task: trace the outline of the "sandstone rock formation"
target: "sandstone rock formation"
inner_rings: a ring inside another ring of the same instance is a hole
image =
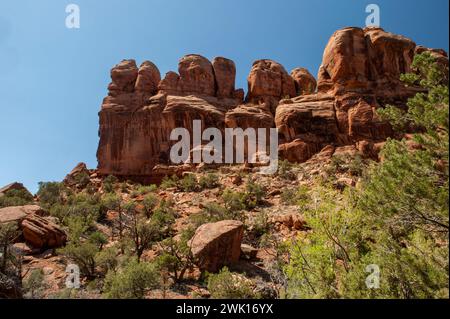
[[[77,177],[78,177],[82,174],[90,175],[90,172],[87,167],[85,163],[78,163],[72,170],[64,179],[64,183],[67,185],[73,185],[77,183]]]
[[[16,182],[12,183],[0,188],[0,197],[5,195],[8,191],[15,190],[24,191],[28,193],[30,197],[31,196],[32,196],[31,194],[22,183],[21,183]]]
[[[67,237],[64,231],[60,227],[50,220],[48,212],[47,212],[37,205],[26,205],[24,206],[6,207],[0,209],[0,224],[11,223],[15,223],[21,231],[26,242],[35,248],[57,248],[62,246],[65,244]]]
[[[224,266],[232,264],[239,260],[241,252],[241,243],[243,235],[243,222],[228,220],[215,223],[204,224],[197,229],[190,243],[192,253],[200,269],[210,272],[217,272]]]
[[[66,243],[67,237],[65,233],[60,227],[44,218],[36,214],[29,214],[21,223],[21,227],[25,241],[35,248],[57,248],[61,247]]]
[[[24,206],[16,206],[10,207],[0,208],[0,224],[4,223],[8,223],[13,222],[18,224],[28,216],[33,214],[41,216],[47,215],[48,214],[37,205],[26,205]]]
[[[279,128],[280,155],[290,161],[304,162],[328,146],[335,147],[349,145],[363,148],[367,156],[376,158],[377,145],[393,134],[391,126],[377,117],[376,109],[389,104],[405,107],[407,99],[419,90],[413,87],[405,87],[399,79],[400,74],[411,71],[411,65],[415,53],[430,51],[443,66],[449,62],[445,52],[417,46],[411,39],[389,33],[380,28],[345,28],[335,32],[326,46],[317,81],[306,69],[296,68],[289,74],[282,65],[274,61],[265,59],[254,62],[248,77],[248,92],[244,100],[244,90],[235,88],[236,66],[231,60],[221,57],[216,58],[211,62],[203,56],[191,54],[181,58],[177,72],[168,72],[162,80],[158,69],[153,63],[146,61],[138,68],[134,60],[124,60],[112,69],[108,96],[104,99],[100,113],[100,140],[97,154],[99,175],[111,174],[144,182],[158,182],[163,176],[161,165],[172,166],[169,156],[171,146],[176,142],[170,140],[170,132],[177,127],[183,127],[192,132],[192,120],[201,120],[203,128],[214,127],[222,131],[226,128]]]
[[[297,96],[304,95],[313,94],[316,90],[317,86],[317,82],[313,75],[311,75],[309,71],[307,69],[303,68],[297,68],[291,71],[291,75],[295,82],[296,94]]]

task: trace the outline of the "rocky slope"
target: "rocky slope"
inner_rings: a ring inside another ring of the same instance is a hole
[[[179,61],[178,73],[168,72],[162,80],[159,70],[153,63],[146,61],[138,68],[134,60],[124,60],[112,69],[108,96],[104,99],[100,113],[99,145],[97,155],[99,173],[103,175],[111,174],[146,182],[159,181],[166,172],[154,169],[157,164],[170,164],[169,154],[172,143],[169,139],[171,130],[181,126],[192,132],[192,120],[201,120],[203,128],[214,127],[223,130],[227,127],[279,128],[280,155],[290,161],[304,162],[327,146],[355,145],[368,155],[373,154],[375,145],[393,134],[390,126],[377,117],[375,110],[388,104],[404,106],[407,98],[417,92],[416,88],[406,87],[398,80],[401,74],[409,71],[415,53],[429,50],[444,63],[448,63],[445,51],[428,49],[418,46],[410,39],[387,32],[379,28],[345,28],[334,33],[326,46],[317,81],[305,68],[296,68],[289,74],[281,64],[271,60],[259,60],[254,63],[248,77],[248,91],[245,99],[243,90],[235,88],[236,67],[233,61],[220,57],[211,61],[199,55],[187,55]]]
[[[81,162],[67,175],[62,184],[63,193],[58,193],[66,209],[76,205],[67,201],[68,194],[99,200],[113,193],[124,203],[136,203],[135,215],[142,215],[145,197],[149,195],[155,196],[159,203],[166,201],[171,203],[175,218],[172,236],[176,238],[193,223],[193,219],[203,213],[211,203],[225,206],[224,193],[228,190],[241,194],[245,193],[250,180],[264,190],[261,202],[245,210],[241,219],[204,223],[197,228],[189,243],[196,262],[196,268],[188,270],[184,282],[173,284],[167,293],[155,288],[145,296],[151,298],[209,297],[209,293],[200,279],[200,271],[216,272],[226,265],[257,282],[257,289],[276,291],[273,269],[277,256],[276,246],[288,239],[304,235],[309,231],[295,198],[299,188],[312,189],[324,180],[338,190],[358,186],[362,168],[370,158],[376,160],[384,140],[393,134],[390,126],[376,117],[375,109],[390,104],[405,108],[407,98],[418,92],[418,88],[406,87],[398,80],[401,74],[409,71],[414,54],[428,50],[443,64],[449,64],[445,51],[422,48],[406,38],[377,29],[345,28],[334,33],[326,47],[317,80],[305,68],[295,68],[290,74],[278,62],[260,59],[254,63],[248,77],[248,92],[235,88],[236,67],[232,61],[224,58],[215,58],[212,62],[198,55],[187,55],[180,60],[178,73],[170,72],[162,79],[159,71],[153,63],[146,61],[139,68],[133,60],[124,60],[112,69],[108,96],[104,99],[100,113],[98,168],[92,171]],[[274,177],[253,174],[258,168],[248,164],[210,168],[203,165],[170,166],[169,153],[171,142],[168,137],[173,128],[184,127],[191,131],[193,119],[201,120],[204,127],[216,127],[223,131],[227,127],[279,128],[280,157],[297,164],[281,169]],[[29,205],[0,208],[0,225],[13,222],[18,227],[20,236],[14,240],[13,249],[22,258],[24,278],[31,270],[42,269],[45,285],[42,297],[54,297],[65,291],[66,266],[74,262],[54,249],[70,244],[69,227],[53,213],[42,209],[42,198],[32,196],[19,182],[0,188],[0,198],[12,191],[21,191],[31,198]],[[122,222],[120,209],[109,209],[91,225],[91,231],[100,232],[106,239],[105,247],[119,246],[120,242],[114,232]],[[186,190],[180,181],[172,187],[159,186],[150,191],[140,184],[157,182],[173,173],[185,178],[191,174],[197,182],[211,174],[217,175],[215,186]],[[77,297],[98,298],[103,295],[101,289],[85,281]],[[144,251],[143,260],[151,262],[162,252],[158,243]],[[122,176],[122,181],[107,186],[106,175]],[[271,243],[264,243],[261,231],[270,237]]]

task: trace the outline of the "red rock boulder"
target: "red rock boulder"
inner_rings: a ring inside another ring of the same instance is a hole
[[[49,248],[58,248],[64,246],[67,240],[67,236],[65,232],[59,226],[36,214],[29,215],[22,221],[20,226],[22,230],[25,239],[27,243],[36,248],[44,249]]]
[[[204,271],[213,272],[211,273],[217,272],[223,267],[238,262],[240,257],[242,240],[244,231],[242,222],[230,220],[226,220],[215,223],[204,224],[198,228],[190,242],[191,250],[199,268]]]

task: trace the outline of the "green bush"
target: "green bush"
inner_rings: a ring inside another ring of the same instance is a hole
[[[160,186],[163,189],[173,188],[177,187],[178,180],[179,180],[177,176],[175,175],[171,176],[173,177],[165,176],[163,179]]]
[[[75,183],[82,188],[83,188],[87,187],[90,182],[90,178],[89,174],[85,172],[81,172],[81,173],[76,175],[75,178]]]
[[[101,274],[106,274],[110,271],[116,271],[117,268],[119,263],[118,258],[118,249],[115,247],[109,247],[107,248],[102,250],[95,255],[95,260],[96,264],[101,270]]]
[[[407,141],[388,140],[381,154],[383,161],[372,165],[367,171],[360,189],[353,190],[347,189],[342,195],[331,189],[313,190],[314,203],[304,210],[306,221],[313,231],[305,238],[292,243],[289,263],[284,269],[289,279],[287,297],[295,298],[449,298],[449,250],[448,245],[449,223],[448,127],[449,105],[447,72],[434,63],[431,54],[425,53],[415,57],[413,67],[417,73],[401,76],[410,84],[420,84],[426,89],[426,93],[419,93],[408,101],[408,111],[403,111],[391,105],[379,111],[383,119],[389,119],[399,132],[413,128],[419,129],[413,140],[422,147],[413,149],[409,148]],[[366,270],[368,265],[376,265],[380,271],[379,289],[371,289],[365,284],[369,274]]]
[[[365,164],[361,156],[359,155],[355,155],[351,161],[349,165],[348,172],[353,176],[362,176],[364,170],[366,165]]]
[[[280,160],[282,161],[278,161],[278,176],[279,176],[284,179],[289,180],[294,180],[296,179],[296,175],[293,171],[293,164],[286,160]]]
[[[138,194],[139,192],[139,195],[143,195],[151,193],[156,191],[157,190],[157,186],[153,184],[148,186],[144,186],[140,185],[137,189]]]
[[[149,194],[145,196],[142,202],[143,206],[144,206],[145,214],[149,219],[154,210],[157,206],[159,202],[159,200],[157,196],[153,194]]]
[[[219,180],[219,176],[216,174],[212,173],[208,173],[208,174],[201,176],[199,180],[199,185],[201,189],[212,189],[217,187],[220,185]]]
[[[235,192],[229,189],[225,189],[225,190],[222,195],[222,199],[223,199],[226,210],[230,212],[239,212],[245,210],[247,207],[246,202],[246,198],[247,200],[246,194],[239,192]]]
[[[176,240],[172,237],[167,239],[160,243],[162,254],[157,258],[156,262],[160,270],[164,272],[164,271],[170,274],[174,282],[178,282],[183,280],[185,274],[188,269],[192,269],[194,265],[193,258],[188,242],[192,237],[194,233],[194,229],[188,229],[182,232],[180,237]]]
[[[46,207],[44,208],[49,208],[53,205],[57,203],[61,203],[62,201],[61,194],[63,187],[62,183],[56,182],[40,182],[39,184],[39,188],[37,194],[37,195],[42,206]]]
[[[252,225],[253,231],[254,234],[258,237],[260,237],[269,232],[270,232],[271,226],[269,219],[268,213],[265,211],[263,211],[259,213],[258,214],[255,218]]]
[[[245,217],[242,210],[236,210],[228,209],[216,203],[212,202],[210,203],[206,203],[201,213],[197,214],[191,216],[191,221],[196,228],[202,225],[202,224],[216,222],[224,220],[237,220],[244,221]]]
[[[198,188],[197,179],[194,174],[186,174],[179,182],[179,186],[182,191],[187,192],[193,192],[197,190]]]
[[[103,181],[103,186],[104,190],[108,193],[110,193],[114,192],[115,186],[118,182],[118,178],[112,175],[108,175]]]
[[[11,249],[11,246],[20,235],[16,223],[8,223],[4,224],[0,224],[0,298],[22,298],[21,266],[20,261]]]
[[[0,196],[0,208],[4,207],[17,206],[21,206],[25,205],[30,204],[33,202],[33,196],[26,190],[9,190],[2,196]]]
[[[58,250],[58,253],[63,255],[72,260],[76,264],[80,267],[80,272],[89,279],[92,279],[96,277],[96,256],[99,251],[99,247],[95,244],[89,241],[84,242],[69,242],[65,247]]]
[[[241,275],[235,274],[231,272],[226,267],[221,270],[219,274],[210,274],[208,277],[208,289],[213,299],[259,299],[260,295],[254,292],[253,286],[252,282],[248,279]]]
[[[142,255],[145,250],[149,248],[164,236],[164,232],[165,230],[162,225],[158,222],[153,221],[149,221],[135,216],[135,219],[131,227],[129,235],[134,244],[135,249],[135,253],[139,262]]]
[[[159,273],[156,265],[155,264],[143,262],[139,263],[135,260],[131,260],[125,267],[117,272],[109,271],[105,279],[104,290],[104,295],[106,298],[121,299],[143,299],[149,290],[158,288],[160,282]]]
[[[303,185],[296,189],[288,188],[284,190],[281,194],[281,198],[282,202],[288,205],[297,205],[299,206],[301,210],[307,209],[308,207],[312,202],[312,200],[310,196],[308,187],[304,185]]]
[[[27,297],[33,299],[41,298],[42,297],[42,293],[46,286],[44,280],[44,274],[42,270],[43,269],[33,269],[26,279],[23,284],[23,288],[25,292]]]
[[[92,233],[88,236],[90,237],[88,239],[91,243],[96,244],[100,251],[104,248],[102,247],[108,243],[108,239],[105,234],[102,233],[98,231],[96,231]]]
[[[173,203],[170,201],[163,199],[155,210],[151,218],[151,222],[159,229],[160,229],[162,237],[169,236],[172,231],[172,226],[175,221],[175,213],[172,207]]]

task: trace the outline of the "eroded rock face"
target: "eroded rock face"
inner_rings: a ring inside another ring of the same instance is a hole
[[[414,42],[402,36],[391,34],[379,28],[345,28],[334,33],[325,49],[317,80],[304,68],[296,68],[289,75],[281,64],[267,59],[254,62],[248,77],[248,91],[244,102],[244,90],[235,88],[236,66],[231,60],[221,57],[216,58],[211,62],[204,57],[192,54],[181,58],[177,72],[168,72],[162,80],[156,66],[150,62],[145,62],[138,68],[134,60],[124,60],[112,69],[108,95],[104,100],[99,114],[100,120],[98,158],[98,174],[103,175],[111,174],[144,182],[158,182],[162,176],[161,170],[153,170],[157,164],[172,166],[169,156],[171,147],[175,142],[170,140],[170,133],[175,128],[184,127],[192,134],[192,120],[200,120],[203,128],[215,127],[223,132],[226,128],[279,128],[280,155],[292,161],[303,162],[327,147],[356,146],[362,141],[366,141],[363,151],[372,157],[376,157],[374,147],[371,151],[367,145],[378,145],[393,134],[391,126],[377,117],[376,109],[389,104],[405,107],[407,99],[418,92],[419,88],[407,87],[399,80],[400,74],[411,71],[411,65],[415,53],[427,51],[437,58],[442,67],[448,67],[448,59],[445,52],[416,46]]]
[[[221,57],[215,57],[212,63],[213,68],[217,87],[217,97],[222,98],[231,98],[235,96],[235,84],[236,70],[235,63],[231,60]]]
[[[242,222],[230,220],[226,220],[215,223],[204,224],[197,229],[190,243],[191,250],[194,257],[197,261],[197,266],[202,270],[214,273],[219,271],[223,266],[230,265],[239,261],[241,250],[241,243],[243,236],[243,226]]]
[[[297,68],[291,71],[291,76],[294,80],[295,83],[296,93],[297,96],[304,95],[312,94],[316,91],[317,83],[316,79],[314,77],[307,69],[303,68]]]
[[[148,61],[144,61],[141,65],[138,71],[138,74],[135,85],[135,91],[138,92],[148,93],[152,95],[157,93],[158,89],[159,82],[161,81],[161,76],[159,70],[152,62]]]
[[[282,65],[272,60],[257,60],[253,65],[248,78],[248,95],[247,99],[250,101],[260,99],[258,98],[270,97],[278,99],[296,96],[295,82]]]
[[[135,83],[138,75],[138,69],[135,61],[131,59],[132,60],[124,60],[114,67],[111,71],[111,77],[112,81],[108,87],[110,95],[114,96],[123,93],[130,93],[134,92]]]
[[[225,130],[225,113],[243,102],[243,93],[234,87],[235,75],[235,67],[233,62],[224,58],[216,58],[212,63],[207,59],[198,55],[187,55],[179,61],[178,73],[170,72],[156,85],[160,73],[151,62],[144,62],[134,78],[134,74],[137,69],[134,62],[129,60],[113,68],[113,83],[117,82],[121,83],[111,87],[109,94],[104,100],[100,114],[100,141],[97,153],[99,174],[104,175],[112,174],[145,182],[158,182],[163,176],[152,169],[158,164],[172,164],[169,159],[170,149],[175,142],[170,140],[170,133],[175,128],[181,127],[186,128],[192,133],[193,120],[201,120],[203,128],[213,127]],[[117,87],[135,87],[134,91],[125,90],[110,92]],[[118,78],[117,74],[125,74]],[[127,82],[134,80],[134,84]],[[157,86],[158,92],[154,91]]]
[[[417,44],[405,37],[386,32],[380,28],[346,28],[336,31],[330,39],[325,49],[323,60],[319,73],[318,86],[320,92],[334,90],[335,94],[341,94],[351,92],[363,93],[367,92],[374,93],[378,90],[384,90],[388,88],[401,91],[405,88],[400,81],[400,75],[411,71],[411,66]],[[397,94],[402,92],[393,92]]]

